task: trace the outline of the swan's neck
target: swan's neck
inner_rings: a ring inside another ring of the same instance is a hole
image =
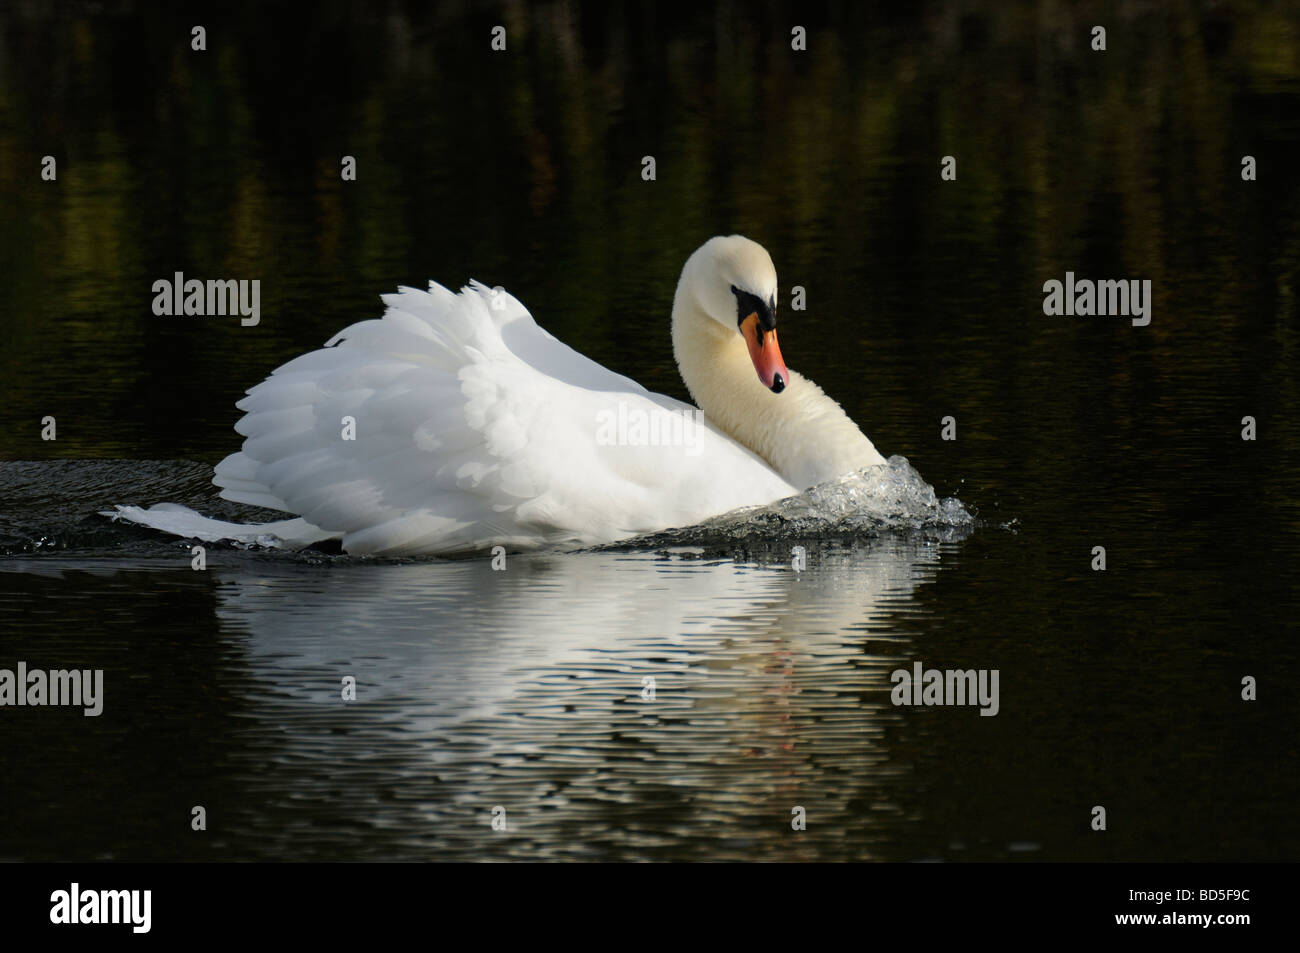
[[[769,463],[785,480],[801,490],[839,477],[854,470],[883,463],[883,458],[836,402],[826,396],[816,384],[793,371],[787,388],[777,395],[760,383],[741,335],[705,315],[679,285],[673,311],[672,334],[675,357],[684,382],[700,409],[716,426]]]

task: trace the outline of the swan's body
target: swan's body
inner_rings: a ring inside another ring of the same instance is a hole
[[[475,283],[457,295],[438,285],[384,296],[386,315],[348,327],[323,347],[282,365],[239,402],[244,447],[218,464],[213,478],[225,498],[293,513],[297,519],[247,526],[210,520],[179,507],[118,507],[118,515],[171,532],[200,538],[277,539],[291,548],[337,538],[349,553],[442,554],[598,544],[697,522],[743,506],[768,503],[884,460],[848,416],[812,382],[785,369],[775,338],[776,272],[762,247],[737,235],[707,242],[687,261],[673,302],[672,337],[680,371],[700,409],[652,392],[579,354],[540,328],[516,298]]]

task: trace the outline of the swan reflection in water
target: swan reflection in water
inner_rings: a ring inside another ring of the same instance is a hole
[[[897,784],[916,767],[899,761],[884,740],[906,717],[889,703],[889,673],[913,658],[908,629],[923,624],[916,594],[962,537],[957,531],[942,541],[917,533],[807,546],[807,569],[795,571],[781,553],[741,562],[688,549],[509,556],[502,572],[489,559],[398,564],[212,549],[204,574],[170,561],[24,559],[6,565],[10,571],[60,577],[80,596],[99,591],[109,634],[121,638],[112,604],[166,590],[190,607],[183,640],[149,641],[150,661],[122,648],[121,671],[107,670],[108,709],[101,728],[112,729],[114,691],[127,677],[163,680],[148,696],[158,712],[134,712],[147,736],[183,727],[207,761],[212,784],[232,793],[215,807],[229,851],[250,858],[460,859],[644,858],[869,857],[906,822]],[[810,829],[791,841],[791,809],[807,810]],[[493,837],[491,811],[507,811],[508,829]],[[356,702],[342,701],[343,678],[356,678]]]
[[[228,630],[247,632],[246,649],[258,681],[266,686],[262,710],[301,723],[328,711],[329,724],[350,723],[344,749],[383,751],[401,765],[401,788],[442,822],[454,816],[478,833],[439,823],[439,847],[461,846],[472,854],[491,806],[506,805],[512,829],[538,839],[550,850],[572,849],[551,842],[565,822],[589,825],[595,812],[620,853],[641,835],[655,838],[700,837],[699,824],[716,824],[708,841],[786,833],[793,804],[816,810],[819,821],[860,826],[891,810],[889,779],[897,773],[881,736],[901,718],[889,701],[889,673],[912,658],[906,639],[897,633],[899,617],[915,610],[913,591],[936,574],[945,544],[918,538],[887,536],[854,546],[810,548],[807,569],[699,558],[688,552],[510,556],[505,571],[493,571],[489,559],[438,565],[365,565],[317,573],[278,564],[259,574],[216,571],[217,613]],[[306,765],[323,756],[321,736],[288,732],[280,757]],[[664,797],[683,808],[666,833],[637,813]],[[357,703],[340,704],[341,679],[350,674],[357,680]]]

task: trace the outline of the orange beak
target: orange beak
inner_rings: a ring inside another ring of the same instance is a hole
[[[783,392],[790,379],[790,374],[784,363],[779,347],[775,329],[765,330],[760,327],[757,313],[750,313],[740,324],[740,330],[747,343],[752,362],[760,380],[764,386],[776,393]]]

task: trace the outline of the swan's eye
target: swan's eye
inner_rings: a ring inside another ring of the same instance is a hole
[[[764,330],[773,330],[776,325],[776,317],[774,303],[766,302],[756,295],[740,289],[733,285],[731,289],[737,300],[737,325],[741,323],[750,315],[757,315],[759,324]]]

